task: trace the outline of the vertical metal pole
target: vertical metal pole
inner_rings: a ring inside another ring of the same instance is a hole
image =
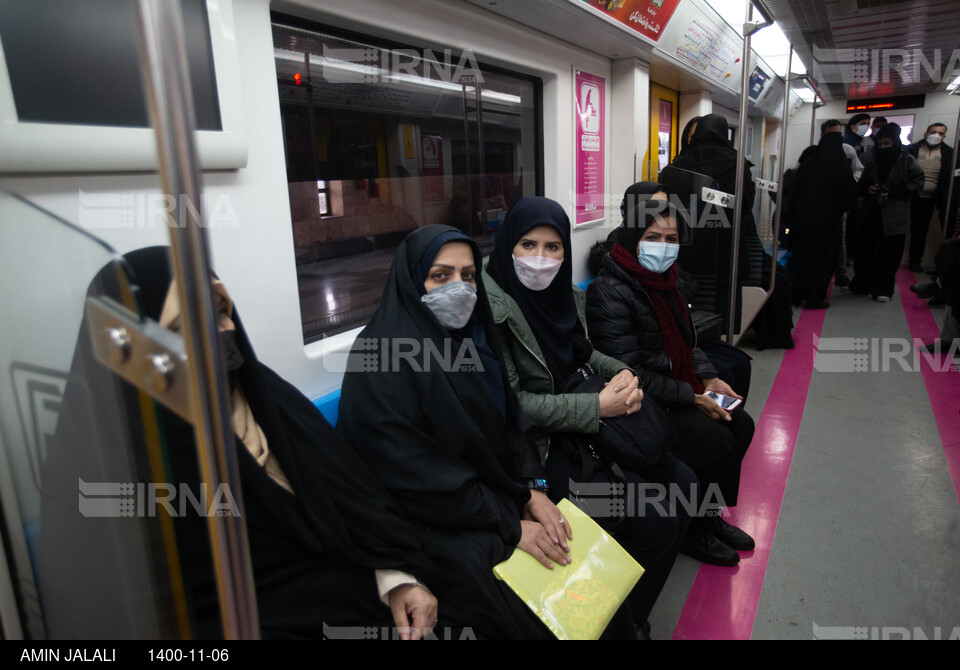
[[[486,192],[485,151],[483,125],[482,106],[481,78],[478,73],[475,83],[475,99],[477,107],[477,117],[479,150],[478,154],[480,177],[480,190],[482,218],[482,229],[481,234],[485,240],[488,233],[487,195]]]
[[[809,146],[811,146],[816,143],[815,130],[816,132],[816,112],[819,107],[823,106],[818,100],[814,100],[813,107],[811,113],[811,122]]]
[[[779,143],[779,161],[777,181],[777,202],[773,228],[772,253],[772,262],[769,288],[768,292],[772,294],[775,287],[780,223],[784,204],[783,181],[785,171],[786,155],[785,156],[789,110],[789,100],[793,50],[791,42],[789,46],[788,61],[785,79],[785,92],[783,104]]]
[[[957,217],[951,217],[951,209],[955,207],[953,195],[958,161],[958,153],[960,153],[960,112],[958,112],[958,117],[950,173],[949,188],[947,198],[944,221],[942,221],[943,235],[943,239],[946,240],[948,235],[948,223],[951,218],[957,219]],[[951,93],[951,95],[957,95],[960,91],[960,86]]]
[[[180,3],[167,0],[138,0],[137,11],[141,64],[149,110],[156,133],[160,173],[165,192],[171,196],[182,218],[171,231],[172,258],[178,283],[188,362],[187,371],[193,389],[198,420],[195,430],[202,481],[207,484],[207,504],[209,510],[216,491],[225,483],[238,506],[242,500],[225,373],[217,342],[218,326],[212,296],[209,257],[205,235],[197,210],[200,205],[200,182],[194,143],[194,118],[185,51]],[[259,626],[246,531],[242,513],[236,516],[214,516],[207,518],[224,633],[227,639],[258,639]]]
[[[461,78],[462,105],[463,109],[464,141],[466,166],[468,176],[472,174],[473,168],[470,149],[470,141],[467,100],[467,82]],[[468,236],[473,227],[471,224],[473,215],[476,210],[476,206],[474,202],[474,195],[473,180],[468,178],[468,197],[467,232]],[[485,222],[481,221],[481,235],[485,228]],[[481,219],[486,215],[481,214]]]
[[[731,240],[731,258],[727,328],[727,342],[732,344],[737,327],[735,323],[736,309],[739,296],[738,283],[739,244],[741,232],[741,219],[743,212],[744,179],[746,175],[746,167],[744,158],[746,150],[746,129],[748,118],[749,92],[749,65],[751,58],[751,38],[754,26],[749,26],[752,18],[753,6],[748,4],[745,20],[742,57],[741,92],[739,115],[739,123],[734,212]]]

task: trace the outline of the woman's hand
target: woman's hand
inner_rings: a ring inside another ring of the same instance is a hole
[[[517,547],[533,556],[547,568],[554,569],[554,562],[564,566],[572,561],[559,544],[555,544],[541,524],[533,521],[521,520],[522,534],[521,539]]]
[[[878,185],[874,184],[869,186],[867,190],[869,195],[876,195],[879,191],[880,189]]]
[[[628,370],[623,370],[607,383],[605,387],[599,394],[599,418],[607,418],[632,414],[640,409],[644,393],[639,388],[639,379]]]
[[[539,522],[550,536],[552,541],[561,547],[566,553],[570,551],[565,539],[572,539],[572,530],[569,524],[560,511],[542,491],[531,490],[531,500],[523,507],[523,520]]]
[[[724,381],[718,378],[711,378],[701,380],[705,390],[713,391],[719,394],[738,399],[743,400],[742,396],[738,394]]]
[[[697,408],[712,419],[729,421],[732,420],[728,412],[720,407],[715,401],[704,395],[696,394],[694,404]]]
[[[436,625],[438,608],[436,597],[425,588],[421,586],[412,584],[404,584],[391,589],[388,595],[389,603],[397,629],[402,640],[421,639]]]

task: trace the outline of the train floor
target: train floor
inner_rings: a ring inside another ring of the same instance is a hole
[[[953,357],[916,352],[916,345],[936,338],[945,308],[932,308],[908,291],[909,285],[927,278],[900,269],[896,294],[887,304],[833,288],[829,310],[794,310],[796,349],[755,351],[747,338],[741,345],[753,358],[753,378],[746,409],[758,423],[755,438],[744,461],[739,502],[729,519],[755,536],[757,549],[742,553],[739,566],[728,568],[703,565],[681,554],[650,617],[653,639],[938,639],[960,639],[960,399],[960,375]]]

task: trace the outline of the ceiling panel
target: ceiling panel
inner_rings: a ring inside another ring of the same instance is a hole
[[[829,98],[843,99],[926,93],[944,89],[960,72],[960,0],[766,0],[767,6]]]

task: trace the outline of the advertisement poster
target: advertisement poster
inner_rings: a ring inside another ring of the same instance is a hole
[[[423,133],[421,137],[421,169],[423,198],[425,202],[440,202],[445,200],[443,154],[442,136]]]
[[[575,182],[576,203],[575,226],[605,219],[604,204],[604,172],[605,158],[604,135],[605,100],[605,78],[574,70],[576,123],[575,128]]]
[[[770,78],[770,76],[758,66],[753,69],[750,79],[749,98],[755,101],[758,100],[763,91],[765,84]]]
[[[680,0],[582,0],[592,7],[600,11],[634,31],[656,43],[660,39]]]
[[[670,159],[671,134],[673,111],[673,105],[671,101],[659,99],[659,123],[658,164],[659,168],[658,173],[663,170],[669,163]]]
[[[698,15],[693,18],[681,39],[673,55],[682,62],[703,73],[710,78],[734,87],[734,71],[742,53],[742,41],[738,41],[735,34],[728,35],[726,30],[704,16]]]

